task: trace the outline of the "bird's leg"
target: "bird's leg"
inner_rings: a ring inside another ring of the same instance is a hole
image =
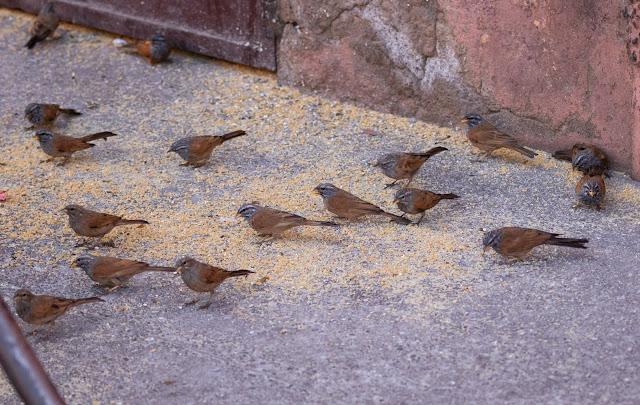
[[[102,242],[101,244],[102,246],[115,247],[115,244],[113,240],[109,240],[111,241]]]
[[[63,160],[56,165],[60,167],[61,167],[65,165],[66,165],[70,158],[70,156],[65,156]]]
[[[405,187],[405,188],[409,188],[410,184],[412,183],[413,177],[412,175],[409,180]]]
[[[398,180],[396,180],[393,182],[388,184],[383,188],[386,188],[384,189],[389,188],[395,185]]]
[[[212,291],[209,298],[205,304],[197,308],[200,310],[206,309],[210,307],[212,299],[214,295],[214,291]]]
[[[579,202],[571,207],[573,208],[571,209],[575,210],[581,206],[581,203]]]
[[[83,241],[79,242],[74,246],[76,247],[82,247],[87,245],[88,243],[88,241],[83,239]]]
[[[484,159],[490,155],[490,153],[486,152],[476,161],[479,162],[480,162],[484,160]]]
[[[421,216],[417,222],[416,221],[415,225],[419,225],[425,216],[426,214],[426,212],[423,212]]]
[[[256,242],[257,245],[260,245],[266,242],[270,242],[274,240],[274,236],[272,235],[258,235],[266,238],[260,241]]]
[[[99,246],[102,238],[102,236],[99,236],[94,242],[89,248],[89,249],[93,249]]]
[[[191,301],[184,304],[184,306],[189,306],[193,305],[197,303],[202,293],[198,293],[198,294],[195,299]]]

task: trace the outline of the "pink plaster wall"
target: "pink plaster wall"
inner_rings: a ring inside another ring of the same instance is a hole
[[[630,42],[640,34],[640,7],[634,15],[635,1],[605,2],[594,0],[512,0],[490,1],[451,0],[404,1],[388,0],[334,0],[327,2],[313,2],[306,0],[282,0],[279,11],[285,27],[279,52],[279,80],[285,84],[384,111],[410,116],[445,125],[458,125],[459,118],[467,112],[476,111],[531,146],[550,150],[571,145],[579,139],[601,145],[610,155],[614,167],[632,172],[640,179],[640,115],[638,111],[638,63],[631,59],[635,49],[640,60],[640,44]]]

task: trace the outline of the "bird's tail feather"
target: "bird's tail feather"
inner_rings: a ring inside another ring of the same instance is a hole
[[[117,134],[110,132],[98,132],[100,133],[96,133],[85,136],[81,138],[80,139],[85,142],[94,141],[94,140],[103,139],[106,141],[108,137],[117,136]]]
[[[550,239],[545,242],[545,244],[561,246],[576,248],[586,249],[588,247],[583,245],[588,242],[588,239],[563,238],[560,238],[554,235]]]

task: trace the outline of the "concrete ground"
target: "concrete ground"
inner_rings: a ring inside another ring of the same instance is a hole
[[[64,398],[71,404],[320,403],[604,403],[631,404],[640,401],[639,292],[640,186],[618,172],[608,180],[604,210],[572,209],[577,174],[544,152],[530,162],[508,151],[480,161],[463,132],[360,109],[277,86],[275,75],[177,51],[168,63],[155,66],[114,46],[108,34],[62,24],[62,38],[39,43],[32,52],[23,48],[32,16],[0,8],[1,101],[0,124],[0,190],[8,189],[9,200],[0,204],[0,292],[10,306],[15,289],[26,287],[37,293],[76,297],[100,295],[106,302],[79,307],[58,319],[51,335],[18,321]],[[327,180],[395,213],[392,190],[382,188],[389,181],[369,163],[388,151],[421,151],[438,144],[450,149],[426,163],[413,185],[462,196],[432,209],[421,226],[402,226],[375,217],[343,224],[340,228],[299,228],[270,243],[256,244],[260,237],[234,214],[243,202],[255,201],[316,219],[331,219],[311,189]],[[98,249],[97,254],[144,260],[157,265],[172,265],[185,254],[230,269],[251,269],[257,274],[227,282],[218,289],[211,307],[203,311],[182,305],[194,297],[176,274],[145,274],[134,277],[126,286],[109,293],[69,265],[83,251],[60,209],[71,203],[152,223],[142,228],[120,227],[107,236],[116,246]],[[75,155],[65,167],[47,161],[22,115],[26,104],[33,102],[53,102],[82,111],[84,115],[59,122],[57,131],[74,136],[108,130],[120,135]],[[589,250],[539,247],[524,261],[508,264],[493,252],[480,256],[482,231],[509,225],[532,227],[589,239]],[[182,167],[178,155],[166,153],[171,143],[182,136],[223,133],[242,128],[249,133],[216,149],[208,165],[198,169]],[[12,404],[21,402],[4,376],[0,381],[0,403]]]

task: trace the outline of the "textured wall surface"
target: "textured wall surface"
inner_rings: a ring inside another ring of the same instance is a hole
[[[278,80],[282,83],[373,108],[447,125],[456,125],[466,112],[478,111],[498,126],[532,146],[549,150],[570,145],[577,140],[589,141],[605,147],[617,169],[633,170],[636,177],[640,176],[640,135],[633,136],[640,127],[636,104],[636,73],[640,51],[637,38],[640,19],[635,0],[611,3],[594,1],[504,0],[489,3],[465,0],[419,0],[397,1],[367,0],[337,0],[322,2],[303,0],[282,0],[280,4],[280,15],[285,25],[279,52]]]

